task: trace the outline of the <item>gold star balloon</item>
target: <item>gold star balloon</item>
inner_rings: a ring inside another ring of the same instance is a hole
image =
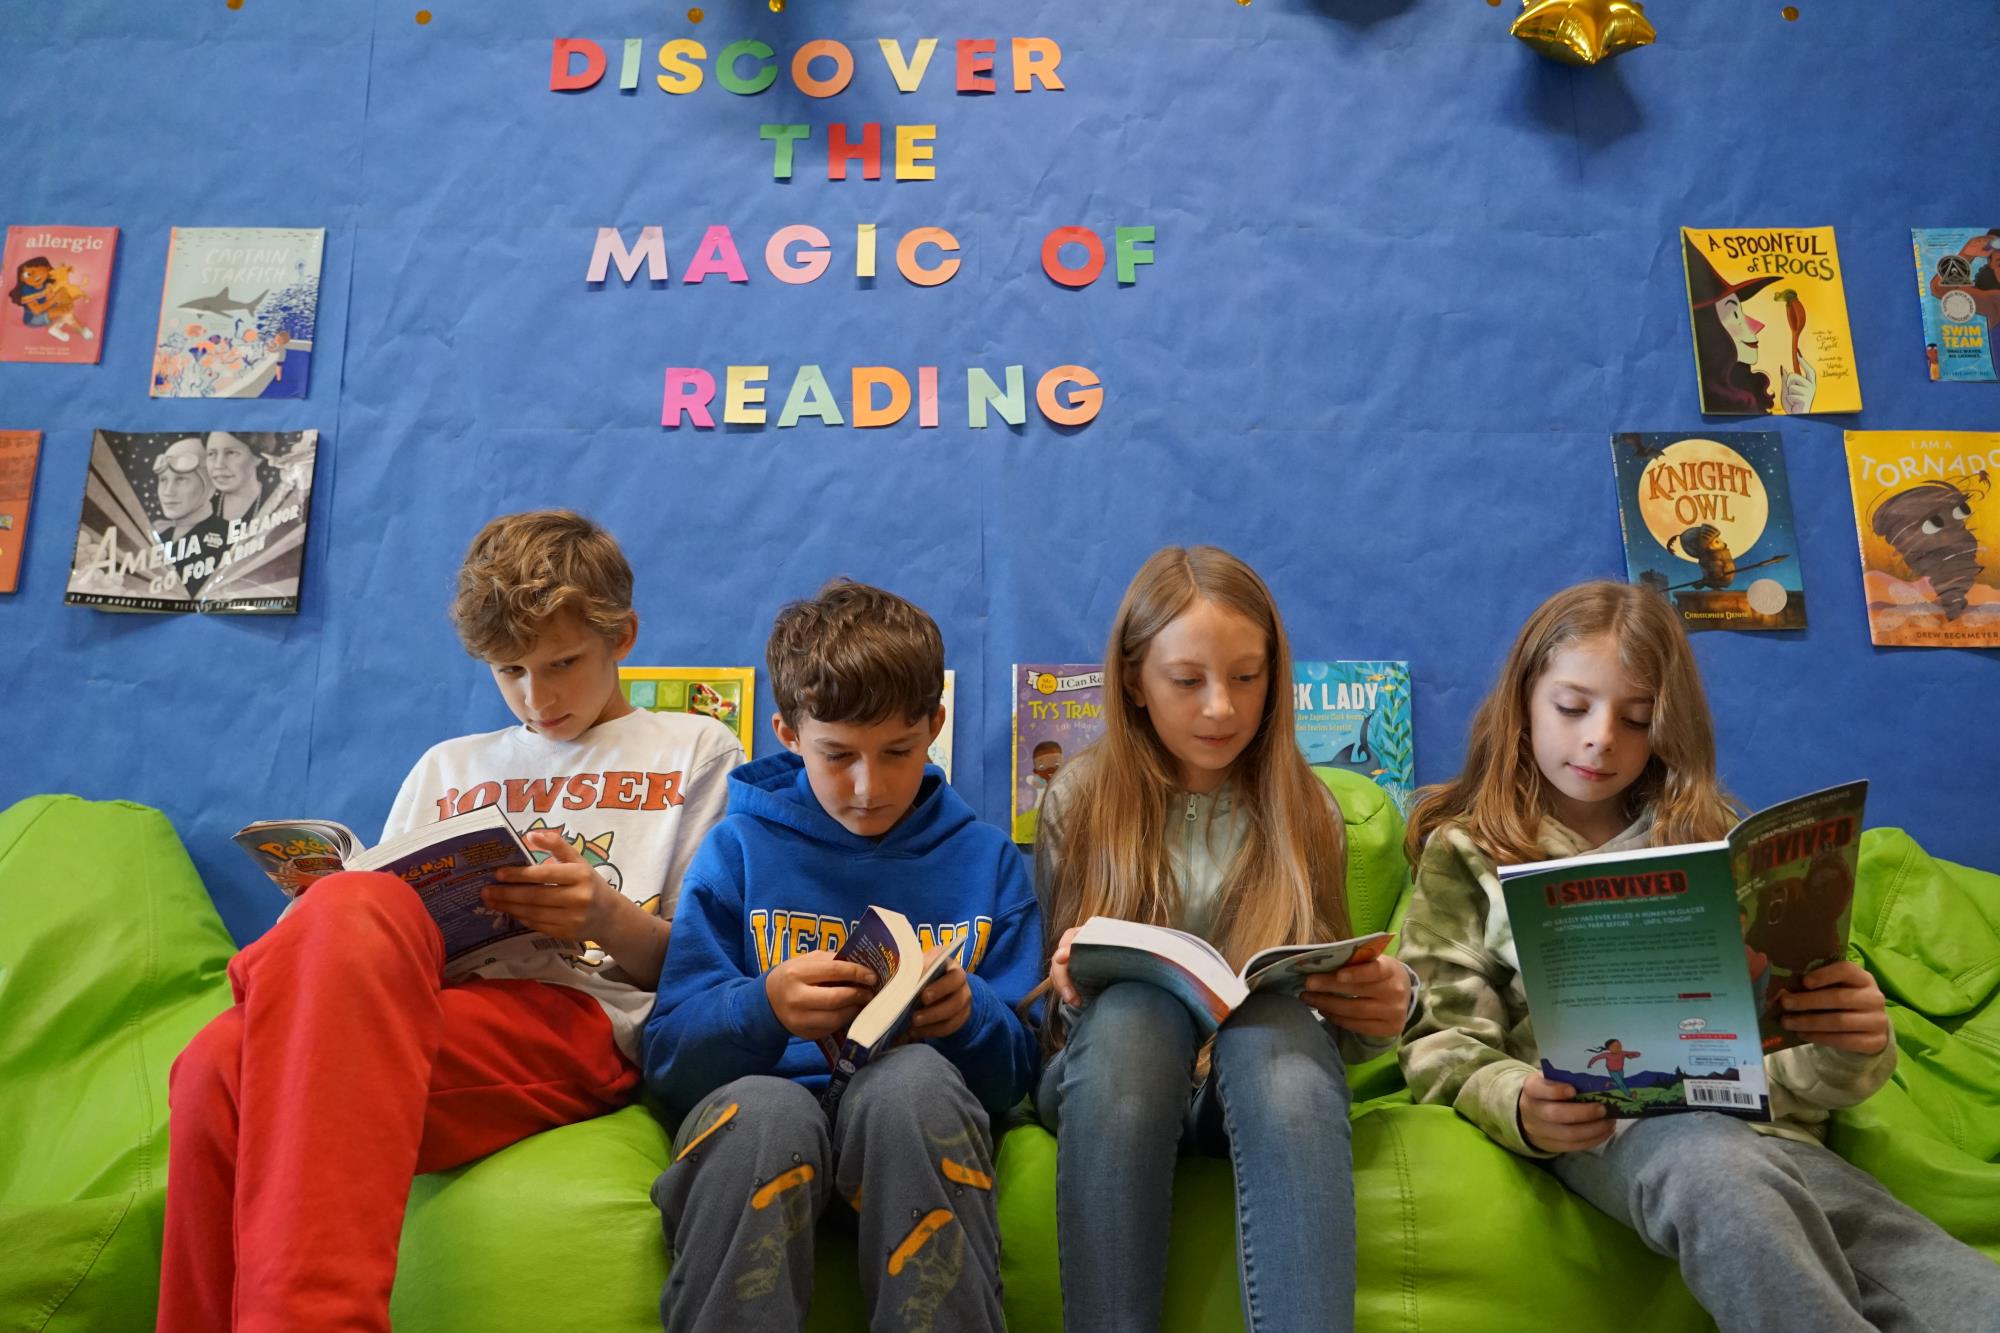
[[[1545,56],[1575,65],[1590,65],[1632,49],[1653,43],[1656,34],[1638,0],[1523,0],[1523,11],[1510,26],[1510,34]]]

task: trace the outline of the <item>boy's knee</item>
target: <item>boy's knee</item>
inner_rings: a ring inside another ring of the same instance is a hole
[[[683,1122],[675,1137],[673,1163],[719,1152],[754,1152],[774,1144],[821,1162],[825,1161],[826,1125],[818,1101],[808,1090],[790,1080],[764,1074],[739,1079],[710,1095]]]
[[[301,898],[293,922],[282,923],[319,933],[370,939],[386,935],[435,934],[435,927],[418,894],[404,881],[384,872],[340,872],[315,882]]]
[[[232,1005],[197,1032],[170,1066],[168,1094],[170,1110],[185,1114],[198,1112],[202,1106],[219,1095],[233,1101],[235,1071],[240,1067],[243,1027],[242,1010]]]
[[[840,1105],[843,1135],[906,1137],[912,1135],[949,1136],[971,1128],[987,1133],[987,1117],[954,1064],[929,1045],[914,1043],[882,1053],[856,1074]]]

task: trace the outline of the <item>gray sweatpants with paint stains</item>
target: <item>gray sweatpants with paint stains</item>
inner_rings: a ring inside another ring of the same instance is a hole
[[[651,1190],[675,1262],[661,1301],[666,1333],[750,1330],[763,1333],[802,1328],[813,1286],[813,1222],[833,1199],[858,1214],[861,1289],[874,1333],[968,1333],[1004,1329],[990,1131],[986,1115],[951,1062],[928,1045],[912,1044],[890,1050],[856,1073],[830,1126],[813,1092],[775,1076],[749,1076],[722,1087],[699,1104],[679,1128],[674,1161]]]

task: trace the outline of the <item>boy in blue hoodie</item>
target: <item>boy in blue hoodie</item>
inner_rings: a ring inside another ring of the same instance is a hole
[[[944,720],[942,639],[932,618],[899,596],[839,579],[778,614],[766,651],[784,752],[741,766],[730,775],[727,811],[686,872],[642,1057],[647,1090],[678,1127],[675,1158],[652,1191],[675,1262],[661,1302],[666,1330],[783,1330],[802,1326],[811,1292],[813,1221],[836,1196],[858,1215],[862,1287],[873,1329],[1003,1330],[998,1231],[992,1190],[993,1126],[1032,1087],[1040,1057],[1032,1026],[1015,1011],[1041,977],[1040,909],[1021,857],[1001,830],[981,823],[925,757]],[[871,904],[904,912],[925,941],[956,939],[957,958],[919,997],[903,1042],[861,1067],[829,1122],[817,1099],[829,1073],[816,1039],[841,1031],[871,996],[872,972],[833,955]]]

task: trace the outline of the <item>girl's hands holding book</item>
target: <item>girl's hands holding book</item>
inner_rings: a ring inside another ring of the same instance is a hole
[[[1529,1075],[1516,1102],[1521,1133],[1531,1146],[1543,1152],[1557,1154],[1592,1149],[1611,1137],[1615,1123],[1603,1103],[1576,1101],[1576,1090],[1570,1085],[1550,1080],[1538,1072]]]
[[[950,1036],[961,1028],[969,1018],[972,1002],[967,974],[957,959],[953,959],[942,972],[918,995],[917,1008],[912,1012],[908,1033],[912,1040],[926,1041]]]
[[[1811,1043],[1871,1056],[1884,1050],[1893,1035],[1884,997],[1873,976],[1853,961],[1839,961],[1808,972],[1802,979],[1805,990],[1781,993],[1782,1025]]]
[[[814,1040],[843,1031],[873,996],[876,980],[874,972],[862,964],[838,959],[832,951],[822,950],[797,954],[764,973],[765,988],[774,1013],[783,1027],[799,1038]]]
[[[1366,1037],[1394,1037],[1402,1032],[1408,1013],[1410,994],[1409,972],[1399,961],[1380,955],[1363,962],[1351,963],[1335,971],[1308,975],[1304,980],[1301,998],[1333,1023]]]
[[[1068,967],[1072,940],[1082,927],[1077,925],[1064,932],[1051,956],[1049,974],[1050,987],[1061,1002],[1073,1006],[1081,1004],[1081,995],[1069,974]]]

